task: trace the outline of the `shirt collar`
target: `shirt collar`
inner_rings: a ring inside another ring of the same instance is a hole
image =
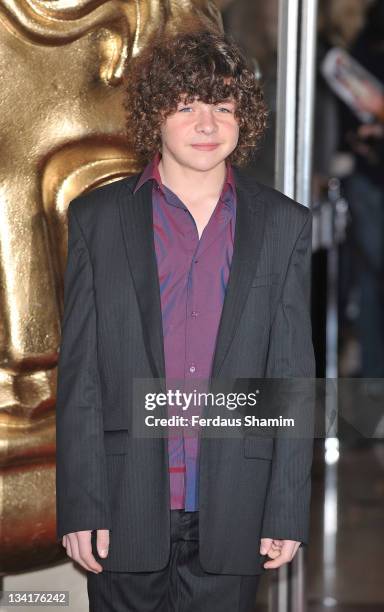
[[[145,167],[134,189],[134,194],[138,191],[145,182],[151,179],[155,181],[162,188],[162,182],[158,167],[158,164],[161,158],[160,152],[156,152],[156,153],[150,162]],[[233,198],[236,194],[235,178],[232,166],[228,160],[226,160],[226,177],[221,196],[223,200],[227,205],[231,205]]]
[[[160,153],[156,152],[155,156],[152,159],[145,167],[136,185],[134,190],[134,194],[139,190],[144,183],[151,179],[155,180],[160,187],[162,184],[160,174],[158,168],[158,164],[160,160]]]

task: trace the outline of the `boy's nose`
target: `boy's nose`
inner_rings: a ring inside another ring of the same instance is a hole
[[[214,117],[212,113],[206,113],[199,116],[196,123],[196,129],[199,131],[203,131],[209,133],[213,132],[217,129],[217,125]]]

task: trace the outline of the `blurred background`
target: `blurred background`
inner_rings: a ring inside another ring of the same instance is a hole
[[[55,538],[54,467],[55,380],[66,252],[66,206],[75,195],[139,170],[134,153],[125,147],[122,105],[123,87],[121,69],[124,60],[140,52],[154,28],[177,28],[187,13],[209,24],[216,23],[235,38],[251,61],[264,90],[270,111],[268,131],[247,172],[310,207],[313,212],[312,323],[318,375],[325,398],[327,436],[316,440],[313,470],[310,546],[299,550],[292,564],[264,576],[255,612],[318,612],[332,608],[336,612],[384,612],[382,549],[384,533],[384,0],[234,0],[167,2],[121,0],[114,2],[31,2],[28,13],[22,0],[11,4],[0,0],[0,79],[2,86],[0,129],[1,270],[0,301],[0,590],[70,590],[70,610],[88,610],[85,574],[67,558]]]

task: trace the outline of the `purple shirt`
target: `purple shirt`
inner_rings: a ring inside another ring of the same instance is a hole
[[[155,247],[160,286],[166,379],[167,388],[181,388],[179,382],[183,385],[182,391],[204,391],[204,382],[210,377],[218,329],[232,260],[236,214],[236,190],[233,171],[230,163],[226,161],[227,175],[220,198],[199,240],[197,228],[194,218],[178,196],[162,183],[158,168],[161,157],[158,152],[144,170],[135,188],[135,193],[148,179],[153,179],[152,203]],[[198,509],[198,475],[199,439],[195,427],[188,430],[180,429],[176,432],[169,427],[168,446],[170,481],[171,509],[183,509],[193,511]],[[193,410],[183,411],[179,408],[168,406],[168,413],[190,417]]]

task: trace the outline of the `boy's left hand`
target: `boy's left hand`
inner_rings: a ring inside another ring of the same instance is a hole
[[[263,565],[264,568],[269,569],[277,568],[291,561],[295,555],[300,545],[300,542],[289,540],[282,540],[267,538],[261,538],[260,543],[260,554],[268,554],[270,560],[266,561]]]

